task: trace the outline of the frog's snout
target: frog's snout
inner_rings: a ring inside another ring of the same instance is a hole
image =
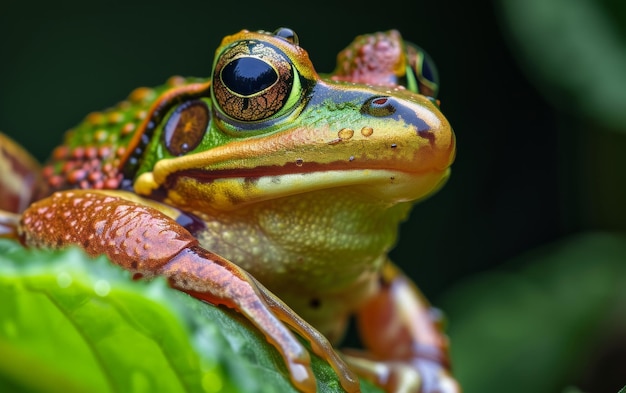
[[[425,96],[408,94],[390,95],[381,92],[372,94],[363,100],[359,111],[363,117],[375,118],[383,123],[378,127],[373,126],[381,141],[395,147],[395,158],[400,162],[405,159],[410,162],[409,166],[402,168],[418,172],[429,170],[441,171],[446,169],[452,164],[455,154],[455,140],[453,131],[449,123],[433,102]],[[403,156],[399,151],[406,152]],[[400,146],[405,148],[396,149]]]

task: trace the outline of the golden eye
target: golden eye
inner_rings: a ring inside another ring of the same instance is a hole
[[[233,119],[246,122],[260,121],[269,118],[279,112],[288,101],[293,85],[294,78],[292,65],[289,59],[282,51],[268,43],[254,40],[239,41],[227,48],[217,60],[213,76],[213,93],[217,105],[224,114]]]

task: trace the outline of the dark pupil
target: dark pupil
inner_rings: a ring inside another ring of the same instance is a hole
[[[278,75],[274,69],[267,63],[257,58],[251,57],[242,57],[227,64],[223,69],[221,73],[221,78],[225,86],[232,91],[243,96],[249,96],[259,92],[273,85],[278,79]]]

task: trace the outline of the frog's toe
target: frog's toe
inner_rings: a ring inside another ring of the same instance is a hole
[[[420,392],[427,393],[461,393],[461,389],[459,383],[453,378],[448,369],[444,368],[440,363],[422,359],[411,361],[413,366],[420,374],[422,380]]]
[[[287,365],[290,374],[290,378],[295,387],[299,390],[306,393],[313,393],[317,391],[316,379],[309,364],[305,364],[297,363],[292,361],[288,361]]]
[[[344,354],[344,359],[358,375],[382,388],[388,393],[461,393],[461,387],[445,367],[438,363],[423,359],[403,360],[375,360],[368,354],[350,349],[349,354]]]
[[[328,339],[304,320],[297,314],[291,310],[288,306],[259,283],[255,281],[258,286],[260,293],[276,317],[305,339],[309,341],[313,352],[318,356],[329,363],[335,372],[342,387],[348,393],[355,393],[360,392],[360,382],[357,376],[348,366],[334,349]],[[316,392],[316,385],[314,377],[311,375],[313,385],[309,387],[308,382],[305,378],[301,379],[300,376],[305,376],[304,372],[310,372],[310,360],[308,352],[301,347],[303,351],[302,356],[307,356],[299,361],[293,361],[288,359],[299,359],[293,347],[291,351],[286,347],[280,350],[286,360],[287,365],[290,371],[292,381],[300,390]],[[280,344],[276,346],[280,349]],[[311,388],[313,390],[305,390]],[[304,370],[302,368],[306,366]]]

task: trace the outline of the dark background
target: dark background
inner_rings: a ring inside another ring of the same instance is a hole
[[[505,19],[500,16],[500,4],[487,1],[410,1],[380,2],[375,4],[335,2],[328,6],[313,3],[227,2],[192,1],[180,2],[149,1],[35,2],[9,3],[0,14],[0,128],[27,148],[43,161],[64,132],[89,113],[121,101],[134,87],[160,85],[171,75],[207,76],[220,39],[243,28],[271,30],[284,25],[295,30],[319,73],[333,70],[336,54],[358,34],[395,28],[408,40],[419,44],[433,57],[439,69],[441,106],[457,134],[458,153],[450,181],[438,194],[416,206],[409,221],[402,226],[398,245],[391,257],[407,271],[436,305],[452,288],[493,269],[508,269],[506,262],[532,249],[587,231],[623,231],[626,213],[622,202],[626,194],[622,170],[624,134],[587,116],[583,116],[550,85],[535,76],[536,70],[527,64],[529,52],[520,51]],[[458,307],[470,310],[474,305],[462,303]]]

